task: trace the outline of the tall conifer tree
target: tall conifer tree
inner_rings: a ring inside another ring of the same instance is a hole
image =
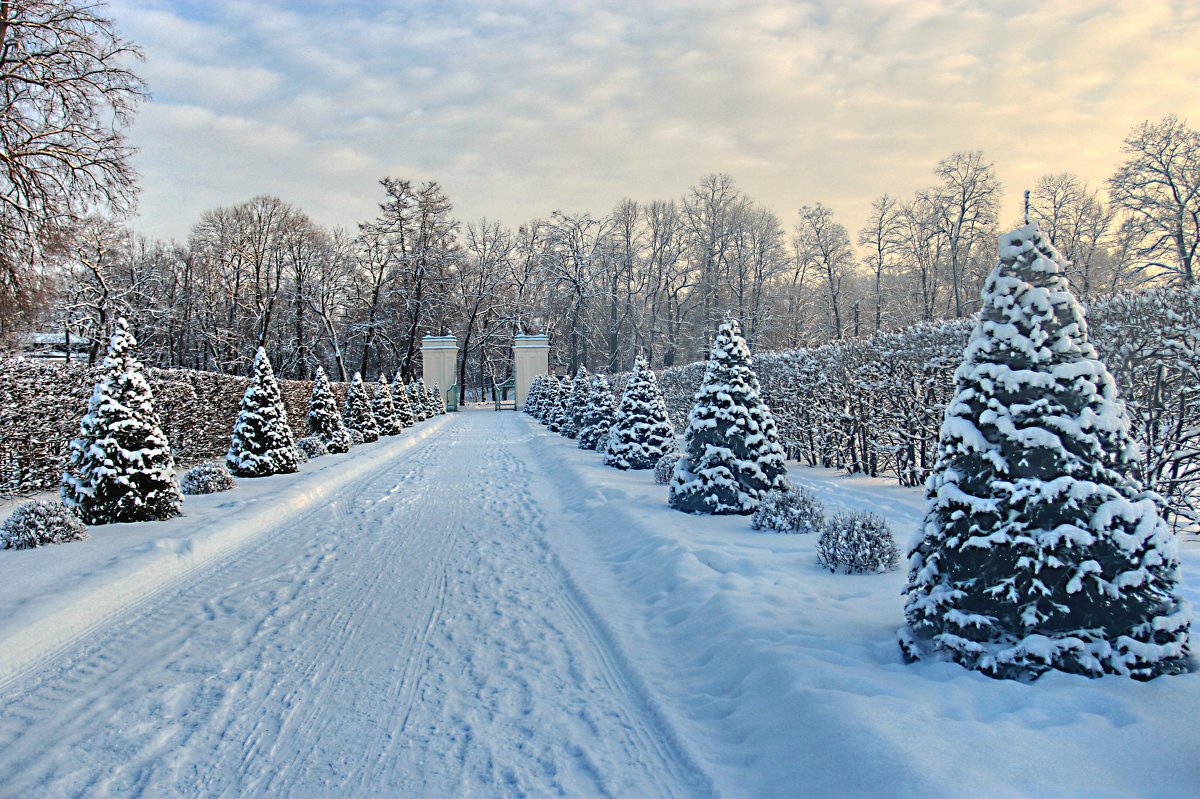
[[[587,403],[581,420],[583,425],[578,438],[580,448],[590,450],[598,450],[604,447],[615,417],[616,401],[605,375],[596,375],[590,382]]]
[[[103,365],[105,373],[95,387],[80,428],[80,437],[70,442],[67,472],[64,476],[61,494],[65,504],[74,507],[81,520],[88,524],[101,524],[165,519],[179,514],[181,497],[168,440],[158,421],[151,389],[133,352],[137,342],[122,317],[117,322]]]
[[[669,489],[668,501],[671,506],[686,512],[718,514],[750,514],[769,490],[788,488],[784,452],[779,444],[773,415],[762,399],[758,380],[750,365],[750,352],[735,319],[721,324],[712,346],[711,355],[702,383],[696,394],[685,436],[685,456],[676,463]]]
[[[234,475],[240,477],[257,477],[297,471],[300,461],[300,452],[295,448],[294,438],[283,403],[282,395],[265,350],[260,347],[255,357],[251,382],[243,396],[226,459],[227,466]]]
[[[314,379],[313,391],[310,399],[307,425],[309,433],[319,438],[325,445],[328,452],[333,454],[347,452],[351,447],[351,438],[337,410],[335,397],[327,377],[322,367],[318,366]]]
[[[927,484],[927,508],[922,539],[911,555],[903,649],[912,658],[933,647],[963,665],[996,677],[1031,678],[1051,669],[1094,676],[1112,672],[1144,679],[1187,669],[1190,611],[1176,593],[1178,565],[1174,536],[1163,521],[1155,496],[1144,491],[1135,476],[1138,452],[1130,436],[1130,423],[1112,377],[1090,343],[1084,312],[1070,291],[1060,255],[1035,223],[1001,237],[998,264],[986,282],[981,313],[956,374],[956,393],[945,412],[935,468]]]
[[[363,436],[364,442],[368,443],[377,441],[379,437],[379,429],[373,414],[365,385],[360,373],[356,372],[351,382],[343,412],[343,421],[347,428],[359,431]]]
[[[376,421],[380,436],[394,436],[403,432],[403,426],[397,414],[386,377],[381,372],[375,393],[372,399],[372,413]]]
[[[664,454],[678,450],[673,428],[670,422],[663,397],[654,374],[640,355],[635,362],[633,373],[628,382],[617,409],[612,430],[608,440],[605,464],[620,469],[652,469]]]

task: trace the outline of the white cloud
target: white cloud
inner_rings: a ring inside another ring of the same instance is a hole
[[[132,133],[145,179],[142,226],[151,234],[180,237],[206,207],[276,192],[327,224],[352,225],[373,213],[383,174],[442,181],[464,219],[486,215],[512,225],[555,209],[605,211],[624,195],[646,200],[678,196],[703,173],[725,171],[790,224],[799,205],[824,201],[853,231],[881,192],[905,196],[928,184],[937,160],[959,149],[982,149],[997,165],[1013,218],[1021,192],[1043,172],[1074,170],[1099,185],[1119,161],[1121,140],[1133,124],[1171,111],[1200,123],[1199,68],[1192,45],[1200,31],[1197,8],[1156,0],[1127,4],[1098,0],[980,4],[949,0],[799,3],[793,2],[584,3],[488,2],[322,3],[162,2],[150,5],[123,0],[112,7],[118,25],[147,50],[146,73],[160,102],[146,108]]]

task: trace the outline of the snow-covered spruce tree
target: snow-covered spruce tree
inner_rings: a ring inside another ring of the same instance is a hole
[[[403,426],[398,418],[385,375],[381,373],[379,377],[377,388],[372,399],[371,407],[378,429],[379,436],[394,436],[403,432]]]
[[[568,417],[568,409],[573,389],[573,383],[570,375],[565,375],[560,381],[553,406],[548,413],[547,425],[550,431],[562,433]]]
[[[318,366],[314,379],[313,391],[310,400],[307,421],[307,428],[310,434],[319,438],[324,443],[328,453],[345,453],[351,448],[351,440],[336,406],[336,401],[327,377],[322,367]]]
[[[605,375],[597,375],[590,381],[587,402],[582,418],[582,427],[578,437],[579,447],[588,450],[598,450],[603,448],[615,418],[616,401]]]
[[[758,380],[750,365],[750,352],[735,319],[720,325],[702,383],[695,395],[695,404],[689,413],[684,448],[685,457],[677,462],[669,487],[668,502],[671,507],[690,513],[728,514],[750,514],[769,490],[787,490],[786,468],[783,449],[779,444],[773,415],[762,399]]]
[[[418,378],[417,383],[419,400],[422,404],[424,419],[430,419],[437,415],[434,405],[433,399],[428,385],[424,383],[423,378]]]
[[[425,412],[425,408],[421,400],[418,387],[418,382],[414,380],[406,387],[406,393],[413,417],[414,423],[423,421],[428,418]]]
[[[409,401],[408,390],[402,379],[401,374],[397,372],[391,385],[391,394],[398,421],[404,427],[411,427],[415,422],[412,408]]]
[[[103,365],[104,375],[96,385],[80,425],[80,436],[70,443],[67,468],[61,490],[63,502],[74,510],[84,523],[93,525],[166,519],[178,515],[182,499],[176,478],[169,443],[158,421],[151,389],[133,352],[137,342],[122,317],[117,322]]]
[[[572,384],[572,390],[568,397],[564,412],[563,421],[560,432],[569,439],[576,439],[582,427],[582,418],[587,402],[590,386],[589,374],[586,368],[581,366],[578,370]]]
[[[547,424],[549,411],[553,406],[556,400],[558,388],[558,380],[556,376],[547,374],[543,387],[539,395],[537,405],[534,412],[535,417],[541,424]]]
[[[639,356],[616,411],[613,425],[608,441],[604,464],[620,469],[652,469],[665,453],[677,450],[673,427],[669,421],[664,401],[655,376],[643,358]]]
[[[358,430],[363,436],[365,442],[369,443],[379,440],[379,429],[373,414],[365,385],[360,373],[356,372],[351,382],[343,412],[343,422],[347,428]]]
[[[282,395],[265,350],[259,347],[254,362],[252,379],[243,397],[234,427],[230,448],[226,455],[226,466],[235,477],[257,477],[297,471],[301,455],[295,447],[293,435],[282,400]]]
[[[538,374],[531,381],[525,400],[523,407],[523,411],[528,415],[533,416],[536,410],[538,401],[545,384],[545,374]]]
[[[922,539],[911,554],[902,648],[913,659],[931,647],[963,665],[994,677],[1031,679],[1050,669],[1095,676],[1111,672],[1143,679],[1184,671],[1188,666],[1190,609],[1176,594],[1178,565],[1174,538],[1161,517],[1156,495],[1145,493],[1133,473],[1138,454],[1123,403],[1118,399],[1113,379],[1091,345],[1083,310],[1069,290],[1062,258],[1035,223],[1001,237],[998,264],[985,284],[982,310],[955,376],[957,392],[945,411],[935,467],[926,485],[927,507]]]
[[[433,384],[432,394],[433,402],[435,409],[437,415],[442,415],[447,413],[444,395],[438,383]]]

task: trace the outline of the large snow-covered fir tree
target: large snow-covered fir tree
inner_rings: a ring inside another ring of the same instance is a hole
[[[588,450],[598,450],[604,447],[615,417],[616,401],[605,375],[597,375],[590,380],[586,406],[581,420],[582,426],[578,437],[579,447]]]
[[[566,401],[560,433],[569,438],[576,439],[582,426],[582,417],[585,409],[590,387],[589,373],[585,367],[581,366],[578,370],[572,383],[572,390]]]
[[[356,372],[351,382],[343,412],[343,422],[347,428],[359,431],[366,443],[377,441],[379,437],[379,429],[373,414],[365,385],[360,373]]]
[[[234,427],[230,448],[226,455],[226,465],[236,477],[257,477],[296,471],[301,461],[283,403],[282,395],[265,350],[260,347],[255,357],[251,381],[243,397]]]
[[[674,431],[669,419],[663,397],[654,374],[644,359],[639,356],[616,411],[604,461],[606,465],[621,469],[652,469],[665,453],[677,450]]]
[[[159,520],[178,515],[182,498],[176,478],[169,442],[158,421],[152,391],[133,352],[137,342],[122,317],[117,322],[103,365],[105,373],[95,387],[80,426],[80,437],[71,441],[61,493],[64,503],[73,508],[84,524],[98,524]]]
[[[568,409],[573,388],[572,378],[568,375],[564,375],[559,382],[554,401],[553,407],[549,409],[546,422],[550,431],[561,433],[568,417]]]
[[[671,506],[684,512],[718,514],[750,514],[768,491],[788,489],[784,452],[779,444],[774,417],[762,399],[758,379],[750,365],[750,352],[736,320],[729,320],[721,325],[714,341],[705,374],[688,417],[683,458],[677,461],[669,487],[668,501]]]
[[[396,372],[391,385],[391,393],[398,420],[403,427],[410,427],[416,422],[409,400],[409,394],[400,372]]]
[[[379,436],[394,436],[403,432],[403,426],[397,414],[386,377],[382,372],[379,377],[378,384],[371,403],[372,414],[377,424]]]
[[[911,554],[902,648],[910,659],[931,648],[968,667],[996,677],[1029,679],[1051,669],[1093,676],[1114,672],[1144,679],[1188,668],[1190,609],[1176,594],[1178,564],[1174,537],[1162,519],[1156,496],[1143,491],[1134,474],[1138,453],[1112,377],[1090,343],[1084,311],[1069,290],[1061,256],[1034,223],[1001,237],[998,265],[985,283],[982,311],[955,376],[957,392],[945,411],[935,468],[928,481],[923,538]]]
[[[308,432],[322,441],[329,453],[345,453],[351,448],[351,440],[336,406],[336,400],[327,377],[322,367],[318,366],[314,379],[313,391],[310,400],[307,421]]]

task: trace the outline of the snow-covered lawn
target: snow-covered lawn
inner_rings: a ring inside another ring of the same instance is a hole
[[[183,519],[94,529],[90,541],[0,557],[0,795],[256,795],[973,796],[1194,796],[1200,793],[1200,674],[1150,681],[1048,675],[1033,685],[993,680],[949,664],[904,665],[894,639],[903,606],[904,570],[876,576],[831,575],[815,565],[815,537],[752,532],[745,517],[693,517],[670,510],[649,472],[619,472],[521,415],[470,410],[419,425],[417,433],[316,460],[294,475],[242,481],[235,492],[185,500]],[[828,510],[871,508],[887,518],[906,547],[922,513],[921,491],[792,465],[792,480],[819,493]],[[1200,547],[1184,542],[1185,595],[1200,603]]]

